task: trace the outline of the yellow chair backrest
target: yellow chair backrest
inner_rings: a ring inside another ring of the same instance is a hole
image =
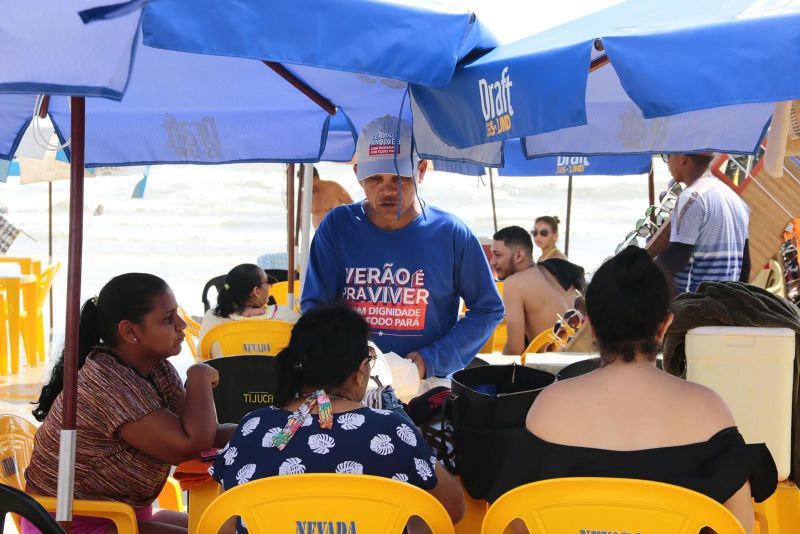
[[[534,354],[542,352],[552,344],[555,344],[556,348],[560,348],[561,344],[561,340],[554,334],[552,329],[547,329],[536,336],[525,349],[521,355],[521,362],[524,366],[526,362],[526,356],[529,354]]]
[[[532,483],[511,490],[491,505],[483,522],[482,534],[500,534],[512,520],[519,518],[525,523],[529,531],[538,534],[594,532],[622,532],[656,534],[697,534],[705,525],[720,533],[733,534],[745,532],[736,517],[721,504],[706,496],[683,487],[643,480],[607,478],[561,478]]]
[[[39,276],[37,281],[36,304],[37,308],[41,308],[51,287],[56,274],[60,268],[60,262],[49,265]]]
[[[500,324],[498,324],[493,334],[492,341],[492,352],[502,352],[507,340],[507,332],[506,319],[504,318]],[[496,281],[496,286],[502,300],[504,294],[503,281]]]
[[[225,492],[213,501],[203,513],[196,534],[216,534],[224,522],[231,516],[240,516],[251,534],[268,533],[303,533],[334,532],[338,534],[358,534],[362,533],[401,534],[410,516],[418,516],[426,522],[434,534],[452,534],[454,530],[449,516],[443,506],[430,494],[410,484],[376,476],[323,473],[278,476],[261,479],[244,484]]]
[[[200,353],[203,360],[211,359],[211,346],[217,342],[223,356],[244,355],[267,355],[274,356],[282,349],[288,345],[291,335],[292,324],[286,322],[274,320],[240,320],[220,324],[210,329],[201,340]]]
[[[196,321],[180,306],[179,306],[177,311],[179,316],[187,325],[184,331],[185,336],[185,340],[193,357],[197,360],[197,346],[201,325]]]
[[[24,491],[24,473],[30,463],[37,427],[20,416],[0,414],[0,483],[8,485]],[[127,504],[111,501],[95,501],[74,499],[73,504],[73,514],[108,518],[114,522],[119,534],[138,534],[138,527],[134,510]],[[176,482],[170,478],[159,498],[162,507],[167,507],[165,498],[175,495]],[[51,513],[56,509],[56,498],[33,495],[35,499]],[[182,511],[183,505],[172,498],[170,510]],[[18,517],[14,515],[17,531],[21,532]]]
[[[0,416],[0,483],[19,489],[24,491],[24,472],[30,462],[33,449],[34,438],[37,428],[30,422],[19,416],[4,414]]]
[[[760,287],[774,294],[785,297],[785,282],[783,270],[779,262],[773,258],[768,261],[768,267],[764,269],[759,270],[757,275],[750,281],[750,284]]]
[[[507,339],[507,330],[505,318],[497,326],[485,343],[479,352],[483,353],[502,352]],[[503,297],[503,281],[496,281],[495,283],[501,298]],[[460,310],[461,315],[465,314],[467,310],[466,304],[462,299]]]
[[[270,290],[270,294],[274,299],[276,304],[288,306],[288,280],[283,282],[278,282],[270,285],[269,292]],[[295,296],[297,296],[297,291],[299,286],[297,282],[295,282],[294,290],[295,292]]]

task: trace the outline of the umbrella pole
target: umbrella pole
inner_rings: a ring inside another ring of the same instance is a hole
[[[305,279],[307,273],[310,244],[311,214],[313,187],[313,165],[309,164],[305,164],[303,168],[304,170],[303,190],[301,199],[302,205],[302,215],[301,258],[301,271],[300,292],[301,296],[304,287]]]
[[[81,276],[82,262],[84,179],[85,101],[84,97],[71,97],[71,147],[70,162],[71,168],[70,191],[68,260],[66,311],[66,333],[65,342],[62,429],[60,439],[56,519],[65,531],[69,533],[72,511],[76,434],[77,387]]]
[[[493,220],[494,230],[495,234],[498,230],[498,226],[497,221],[495,200],[493,180],[493,172],[492,168],[489,168],[489,174],[490,188],[492,208]]]
[[[572,187],[573,189],[573,176],[569,174],[568,180],[567,203],[566,219],[565,232],[565,248],[564,253],[567,257],[569,253],[570,226],[571,222]]]
[[[53,191],[52,181],[48,181],[48,198],[49,202],[48,211],[48,265],[52,265],[53,261],[53,207],[52,203]],[[53,287],[51,283],[49,291],[49,346],[52,351],[53,334],[54,330],[53,326],[54,318]]]
[[[293,310],[294,304],[295,280],[294,274],[295,268],[295,235],[294,226],[295,212],[294,214],[295,200],[294,177],[295,167],[295,163],[288,163],[286,172],[287,200],[287,241],[288,263],[287,267],[288,295],[288,304]]]
[[[651,162],[651,167],[648,176],[648,198],[649,202],[648,206],[652,206],[655,205],[655,194],[654,177],[654,173],[652,164]]]

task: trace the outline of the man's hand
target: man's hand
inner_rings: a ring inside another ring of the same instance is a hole
[[[407,353],[406,358],[410,360],[417,366],[419,374],[420,379],[424,379],[426,375],[426,369],[425,362],[423,358],[419,352],[412,352],[408,354]]]

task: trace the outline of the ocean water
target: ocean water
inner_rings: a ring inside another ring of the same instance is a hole
[[[202,315],[201,293],[205,282],[242,262],[254,262],[261,254],[286,251],[286,189],[282,165],[252,164],[220,166],[153,166],[143,199],[130,198],[141,175],[86,178],[85,187],[83,267],[81,289],[82,301],[98,293],[104,283],[117,274],[134,271],[151,272],[164,278],[171,286],[179,303],[192,314]],[[616,247],[648,206],[647,176],[622,177],[580,176],[574,178],[569,258],[592,272]],[[515,224],[529,229],[538,215],[558,215],[562,222],[559,248],[564,248],[567,177],[494,177],[498,228]],[[477,236],[490,238],[494,231],[488,177],[478,178],[432,171],[427,173],[419,194],[426,203],[448,210],[466,222]],[[20,234],[7,255],[37,257],[47,261],[48,184],[42,183],[22,185],[12,176],[7,183],[0,183],[0,202],[8,207],[8,219],[35,239]],[[63,341],[66,285],[69,190],[67,181],[53,182],[53,220],[54,260],[63,263],[54,285],[55,320],[55,345]],[[356,200],[364,196],[348,164],[319,164],[320,176],[340,182]],[[656,192],[663,189],[669,178],[665,166],[659,161],[656,168]],[[1,273],[11,269],[0,263]],[[93,215],[100,204],[102,215]],[[185,354],[180,367],[188,365]]]

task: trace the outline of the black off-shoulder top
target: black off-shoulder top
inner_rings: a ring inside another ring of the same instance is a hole
[[[708,496],[721,503],[726,502],[749,479],[751,486],[751,492],[756,502],[762,502],[775,492],[777,481],[777,470],[773,459],[765,444],[747,444],[735,426],[721,430],[705,442],[632,451],[617,451],[557,444],[545,441],[525,429],[503,436],[509,439],[506,458],[496,476],[487,499],[494,501],[507,491],[525,484],[542,480],[567,477],[609,477],[642,479],[672,484],[690,489]]]

